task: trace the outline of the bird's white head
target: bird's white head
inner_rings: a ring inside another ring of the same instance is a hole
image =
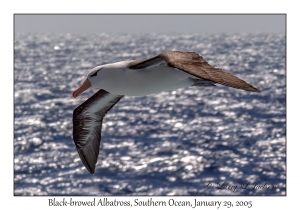
[[[123,74],[118,74],[123,71],[123,69],[127,67],[128,63],[132,61],[121,61],[115,63],[107,64],[95,67],[88,73],[87,77],[80,87],[73,92],[72,96],[75,98],[80,94],[86,90],[91,87],[100,88],[102,88],[102,84],[103,82],[107,84],[110,80],[106,78],[110,78],[113,76],[117,75],[121,75]]]
[[[101,70],[101,66],[97,67],[96,67],[89,72],[86,79],[84,81],[81,86],[72,93],[72,96],[75,98],[80,94],[92,86],[94,80],[97,76],[98,72]]]

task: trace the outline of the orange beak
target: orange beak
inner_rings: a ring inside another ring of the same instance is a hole
[[[86,90],[90,87],[91,87],[91,84],[87,78],[80,87],[72,93],[72,96],[75,98],[80,94]]]

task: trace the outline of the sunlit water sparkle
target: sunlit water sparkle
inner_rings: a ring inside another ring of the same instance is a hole
[[[286,195],[286,105],[285,34],[221,34],[217,35],[199,34],[182,35],[170,34],[154,34],[134,35],[102,34],[89,36],[65,34],[60,35],[46,34],[17,34],[15,38],[14,105],[14,195]],[[193,87],[141,97],[124,97],[106,116],[103,123],[101,147],[96,172],[91,176],[81,163],[72,139],[72,113],[74,108],[97,91],[88,90],[76,99],[71,98],[72,91],[79,86],[90,69],[97,65],[131,59],[146,58],[167,50],[195,51],[200,54],[213,66],[222,68],[250,83],[263,92],[259,94],[242,91],[218,85],[218,87]],[[257,180],[259,184],[277,185],[278,189],[249,190],[239,189],[235,191],[213,187],[207,187],[208,183],[225,183],[229,185],[239,185],[243,182],[255,183]]]

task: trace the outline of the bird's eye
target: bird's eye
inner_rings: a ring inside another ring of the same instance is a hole
[[[94,73],[89,76],[91,77],[97,76],[98,71],[100,71],[100,69],[98,70]]]

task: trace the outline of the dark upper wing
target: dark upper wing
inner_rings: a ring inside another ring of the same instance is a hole
[[[75,109],[73,113],[73,139],[77,149],[79,155],[82,162],[88,171],[92,174],[94,174],[96,164],[98,159],[101,136],[102,121],[105,115],[123,96],[109,93],[106,91],[101,89],[91,97],[84,102]]]
[[[242,80],[221,69],[212,67],[200,56],[196,53],[192,52],[180,52],[174,51],[176,52],[166,52],[159,55],[165,59],[167,63],[171,66],[184,71],[195,76],[209,80],[227,86],[253,92],[260,92],[259,90]]]
[[[230,73],[226,72],[221,69],[212,67],[200,56],[194,52],[187,52],[172,51],[168,52],[164,52],[159,55],[149,59],[142,61],[133,61],[129,68],[134,69],[144,68],[164,60],[169,66],[179,69],[197,77],[204,79],[210,80],[216,83],[231,87],[254,92],[260,92],[259,90],[242,80],[237,77],[230,74]]]

